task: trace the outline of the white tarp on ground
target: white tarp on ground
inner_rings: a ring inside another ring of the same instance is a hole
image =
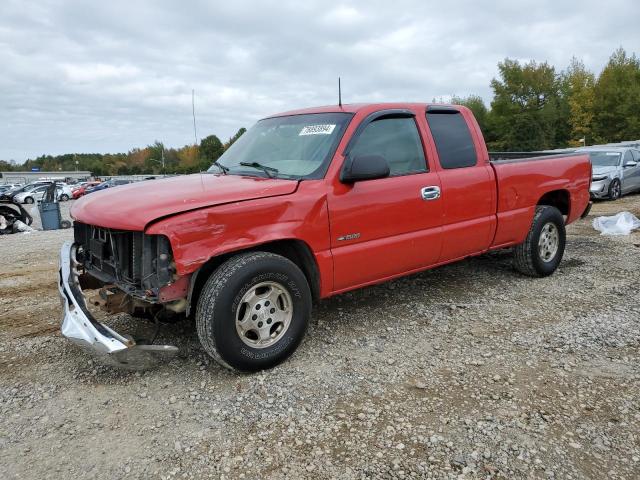
[[[600,231],[602,235],[626,235],[630,234],[632,230],[640,228],[640,220],[629,212],[622,212],[612,216],[604,216],[598,217],[593,220],[593,226],[596,230]]]

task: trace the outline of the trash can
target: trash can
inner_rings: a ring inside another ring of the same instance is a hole
[[[46,202],[42,201],[39,206],[39,211],[43,230],[56,230],[61,228],[61,221],[60,204],[57,202]]]

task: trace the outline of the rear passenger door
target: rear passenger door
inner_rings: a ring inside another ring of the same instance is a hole
[[[481,159],[465,116],[458,110],[451,108],[428,108],[426,115],[427,121],[437,152],[440,169],[441,197],[443,212],[443,228],[442,232],[443,244],[440,261],[444,262],[478,253],[488,248],[492,241],[496,226],[496,187],[494,171],[485,157]]]

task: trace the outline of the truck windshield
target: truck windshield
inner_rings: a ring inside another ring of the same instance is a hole
[[[280,178],[305,179],[316,179],[324,176],[330,160],[352,116],[348,113],[319,113],[269,118],[260,121],[244,134],[218,159],[217,163],[228,169],[228,173],[255,176],[268,176]],[[214,164],[208,171],[212,173],[220,173],[220,168]]]
[[[589,155],[593,166],[611,167],[618,166],[621,156],[621,154],[617,152],[597,151],[590,151]]]

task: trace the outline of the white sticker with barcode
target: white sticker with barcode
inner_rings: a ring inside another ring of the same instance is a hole
[[[336,124],[322,124],[320,125],[311,125],[303,127],[298,136],[311,135],[330,135],[335,128]]]

